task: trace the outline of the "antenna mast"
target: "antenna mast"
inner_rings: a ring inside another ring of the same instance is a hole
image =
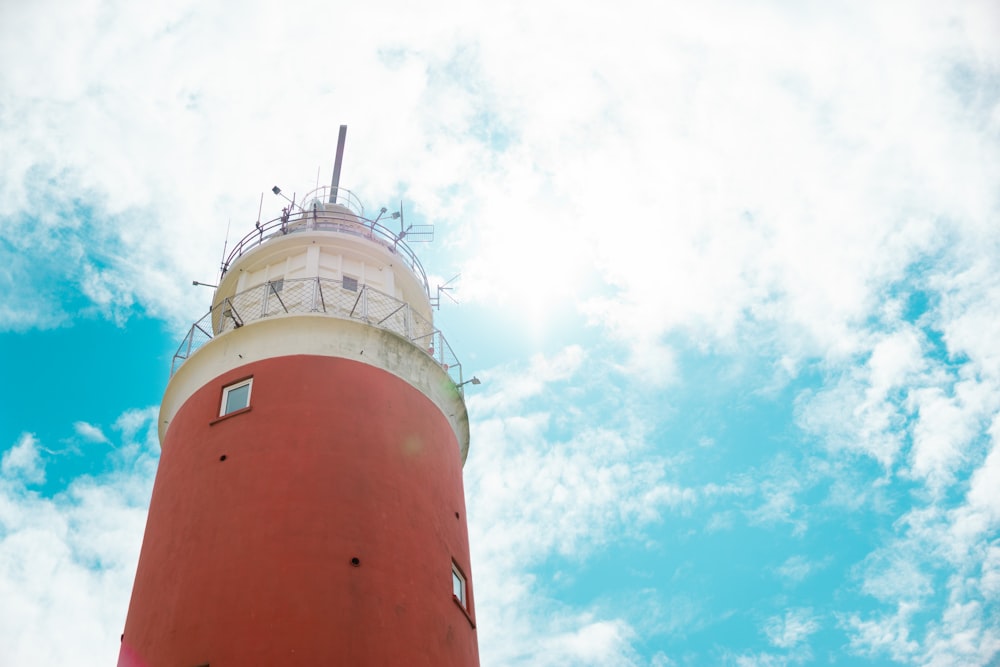
[[[217,278],[217,283],[221,283],[221,279],[225,272],[226,268],[226,254],[231,225],[231,217],[227,222],[227,230],[222,253],[222,257],[220,263],[220,272],[218,280]]]
[[[339,131],[339,135],[335,161],[331,184],[329,203],[336,204],[337,200],[341,169],[346,138],[347,126],[341,125]]]

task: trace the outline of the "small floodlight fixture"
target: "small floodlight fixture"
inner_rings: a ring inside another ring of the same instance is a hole
[[[290,199],[285,195],[283,193],[280,187],[276,185],[272,189],[272,191],[275,195],[280,196],[291,204],[294,209],[295,206],[294,199]]]
[[[474,376],[470,379],[462,382],[456,385],[459,388],[467,384],[479,385],[481,382],[479,378]]]

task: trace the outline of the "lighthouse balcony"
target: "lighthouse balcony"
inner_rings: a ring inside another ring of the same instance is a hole
[[[201,347],[213,339],[257,321],[292,315],[308,315],[349,319],[388,331],[402,337],[435,360],[459,387],[463,382],[461,365],[444,336],[432,323],[408,303],[351,279],[339,280],[318,277],[271,281],[225,298],[191,326],[173,357],[170,376]]]

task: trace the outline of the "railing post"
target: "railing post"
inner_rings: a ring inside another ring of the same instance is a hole
[[[270,281],[266,283],[268,293],[271,294],[272,292],[274,296],[279,302],[279,304],[285,312],[285,314],[289,312],[276,288],[274,287],[274,283]],[[284,280],[282,280],[282,287],[284,284]]]
[[[226,298],[223,303],[229,305],[230,317],[233,321],[234,329],[243,326],[244,322],[241,316],[235,308],[231,298],[227,297]]]

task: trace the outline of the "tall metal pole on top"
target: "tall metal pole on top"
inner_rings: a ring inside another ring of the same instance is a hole
[[[331,188],[329,202],[333,204],[337,203],[339,183],[344,150],[346,139],[347,125],[341,125],[339,131],[339,135],[334,168],[331,183]]]

